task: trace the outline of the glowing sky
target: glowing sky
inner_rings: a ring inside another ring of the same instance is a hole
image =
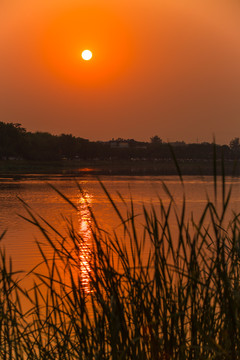
[[[234,137],[240,135],[240,4],[233,0],[103,0],[99,1],[63,0],[0,0],[0,121],[20,123],[30,131],[47,131],[55,134],[68,133],[93,140],[108,140],[114,137],[133,138],[137,140],[147,140],[156,133],[165,140],[206,141],[211,141],[214,133],[218,143],[227,143]],[[90,49],[93,53],[93,58],[89,61],[85,61],[80,57],[83,49]]]

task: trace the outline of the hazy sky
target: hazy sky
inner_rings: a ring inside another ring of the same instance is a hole
[[[184,140],[188,142],[195,141],[211,141],[214,133],[218,143],[228,143],[235,136],[240,136],[240,2],[233,0],[93,0],[0,0],[0,121],[20,123],[30,131],[47,131],[55,134],[68,133],[93,140],[107,140],[118,137],[146,140],[157,133],[164,141]],[[81,59],[81,51],[89,48],[93,53],[93,59],[87,62]]]

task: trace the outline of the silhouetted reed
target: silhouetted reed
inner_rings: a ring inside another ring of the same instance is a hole
[[[66,220],[68,235],[63,235],[46,220],[36,214],[26,203],[22,202],[28,214],[26,219],[39,228],[46,242],[53,249],[51,258],[46,256],[42,242],[37,244],[42,255],[43,263],[29,274],[33,279],[33,288],[27,291],[21,288],[20,274],[13,273],[11,261],[7,267],[5,252],[1,250],[0,257],[1,265],[0,312],[0,359],[165,359],[240,359],[240,231],[239,214],[232,213],[230,207],[232,187],[226,188],[223,162],[221,185],[220,204],[217,183],[219,179],[214,174],[214,199],[207,197],[200,219],[187,218],[184,191],[184,182],[179,172],[183,187],[183,198],[181,208],[177,208],[174,198],[164,182],[163,187],[169,197],[168,203],[164,204],[160,197],[158,207],[147,207],[143,205],[142,214],[143,223],[141,229],[137,223],[133,200],[126,208],[125,212],[119,210],[105,186],[101,183],[103,189],[119,219],[122,230],[110,233],[101,228],[88,202],[83,189],[77,184],[79,190],[91,215],[89,226],[91,236],[90,245],[70,220]],[[77,211],[78,207],[58,190],[54,189]],[[81,270],[89,280],[87,285],[82,282]],[[84,259],[82,271],[79,264],[81,252]],[[28,302],[27,311],[22,309],[21,302]],[[174,221],[177,225],[177,230],[172,225]]]

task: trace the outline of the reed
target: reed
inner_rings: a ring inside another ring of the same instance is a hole
[[[66,220],[68,234],[62,234],[45,219],[35,213],[27,204],[22,201],[27,213],[25,219],[38,227],[52,251],[51,259],[46,255],[42,243],[38,242],[43,262],[28,274],[23,275],[14,273],[11,262],[7,262],[4,250],[0,252],[1,271],[0,276],[0,359],[114,359],[181,359],[240,359],[240,223],[239,214],[232,213],[230,208],[232,187],[227,188],[224,171],[224,162],[222,162],[222,175],[221,180],[214,174],[214,199],[207,196],[205,206],[200,219],[187,218],[184,191],[184,182],[178,167],[183,189],[182,207],[178,209],[168,187],[163,182],[163,187],[169,196],[169,201],[166,206],[159,197],[159,207],[142,207],[143,224],[140,230],[137,224],[133,200],[124,212],[117,207],[105,186],[100,182],[103,190],[119,219],[122,232],[107,232],[99,226],[82,188],[77,184],[92,218],[89,224],[91,235],[91,247],[87,243],[83,235],[76,230],[71,220]],[[81,250],[85,258],[83,271],[89,278],[89,288],[83,284],[79,267]],[[23,276],[33,277],[33,287],[29,291],[24,290],[21,281]],[[55,189],[77,212],[77,206],[68,199],[59,190]],[[28,310],[23,310],[21,304],[28,301]],[[218,180],[221,184],[221,191],[219,195]],[[172,225],[174,221],[177,225],[177,230]]]

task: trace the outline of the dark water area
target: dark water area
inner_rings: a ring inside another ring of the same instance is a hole
[[[115,175],[134,176],[157,176],[178,175],[178,171],[173,159],[133,159],[129,160],[120,159],[83,161],[81,160],[71,160],[43,162],[19,160],[4,161],[0,161],[0,178],[18,180],[25,179],[38,178],[42,180],[52,178],[54,176],[59,177],[59,176],[68,178],[73,176],[79,178],[84,177],[88,175],[93,176]],[[183,175],[191,175],[206,176],[213,175],[214,168],[212,160],[196,159],[179,159],[178,162],[180,170]],[[240,176],[240,166],[233,160],[225,160],[224,165],[224,171],[227,176]],[[220,176],[222,173],[222,164],[221,160],[216,160],[216,171]]]

